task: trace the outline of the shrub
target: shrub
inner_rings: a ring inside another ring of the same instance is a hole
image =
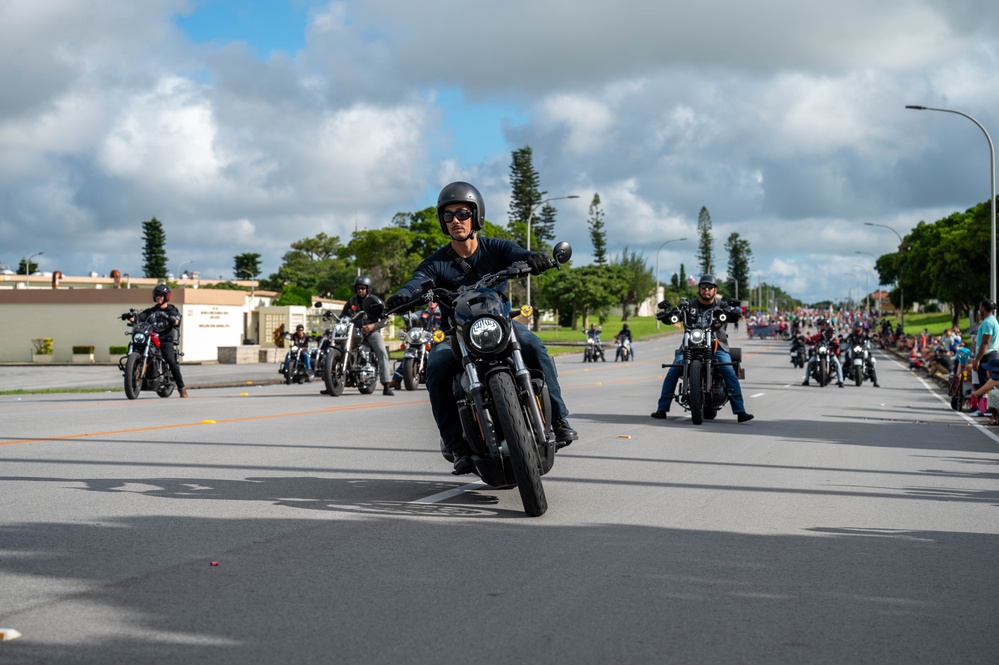
[[[109,346],[109,352],[111,356],[118,356],[127,354],[128,350],[127,344],[126,346]]]
[[[84,345],[82,346],[73,346],[72,349],[73,354],[93,354],[95,346],[89,345]]]
[[[31,339],[32,343],[35,348],[35,355],[53,355],[53,338],[41,338],[39,339]]]

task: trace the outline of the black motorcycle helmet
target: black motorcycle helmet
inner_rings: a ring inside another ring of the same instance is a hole
[[[367,295],[371,295],[372,291],[372,282],[371,278],[367,275],[362,274],[356,277],[353,284],[353,289],[356,295],[358,287],[363,286],[367,288]]]
[[[700,279],[698,283],[698,287],[707,284],[713,287],[717,288],[717,283],[714,274],[705,274],[700,277]]]
[[[157,284],[153,289],[153,295],[154,303],[157,296],[164,296],[166,302],[169,302],[171,297],[171,291],[170,287],[165,284]]]
[[[485,207],[482,195],[473,185],[461,181],[448,184],[439,193],[437,205],[437,216],[443,233],[448,236],[447,226],[443,219],[443,208],[447,205],[455,203],[463,203],[468,205],[473,212],[470,237],[474,237],[477,232],[482,229],[482,223],[485,217]]]
[[[623,330],[629,330],[629,325],[626,323],[624,323],[623,326]]]

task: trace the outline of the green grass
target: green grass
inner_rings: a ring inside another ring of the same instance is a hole
[[[548,347],[549,352],[553,355],[578,352],[582,352],[582,346],[559,346],[558,343],[575,343],[582,344],[586,338],[584,329],[580,323],[580,328],[575,331],[568,327],[560,327],[556,329],[543,328],[538,334],[540,338]],[[627,322],[632,333],[632,338],[636,341],[662,335],[677,334],[681,331],[673,326],[661,324],[659,329],[656,328],[656,321],[654,317],[637,317],[631,316]],[[601,325],[594,316],[589,320],[602,328],[601,338],[604,345],[605,353],[609,348],[613,354],[614,337],[622,328],[621,316],[609,316]]]
[[[951,314],[947,313],[933,313],[915,314],[907,312],[905,318],[905,322],[904,333],[918,336],[925,327],[931,335],[941,335],[943,332],[951,327]],[[896,316],[890,318],[894,326],[897,325],[899,318]],[[962,329],[967,327],[966,322],[962,325]]]

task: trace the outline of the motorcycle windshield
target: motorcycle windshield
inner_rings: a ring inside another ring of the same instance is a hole
[[[510,302],[498,292],[492,289],[482,288],[462,292],[455,301],[454,314],[455,321],[459,327],[463,327],[475,319],[486,315],[498,318],[507,318],[510,311]]]

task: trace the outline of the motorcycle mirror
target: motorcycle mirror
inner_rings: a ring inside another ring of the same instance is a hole
[[[571,245],[567,242],[563,241],[556,244],[553,250],[553,256],[559,264],[563,264],[569,261],[572,255],[572,250]]]
[[[315,302],[314,304],[314,308],[322,309],[323,305],[321,302]]]
[[[659,302],[657,306],[657,308],[665,310],[671,308],[671,304],[669,300],[664,300],[660,302]]]
[[[421,291],[426,292],[431,291],[435,287],[435,283],[433,279],[428,279],[421,282]]]
[[[368,295],[364,300],[362,304],[362,308],[364,312],[370,320],[375,320],[380,319],[384,311],[384,304],[382,300],[376,296],[372,295]]]
[[[728,305],[731,307],[741,307],[741,303],[742,302],[737,299],[733,298],[728,301]]]

